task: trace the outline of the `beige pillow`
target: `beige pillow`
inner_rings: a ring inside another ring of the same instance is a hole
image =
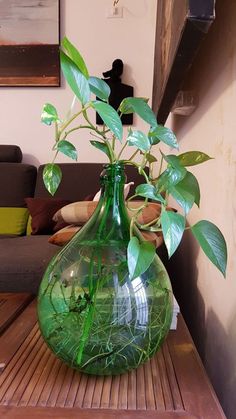
[[[68,243],[72,238],[80,229],[82,227],[78,226],[70,225],[58,231],[49,238],[49,243],[54,244],[60,246],[62,246]],[[154,244],[156,248],[157,248],[162,245],[163,241],[163,237],[161,233],[157,233],[145,231],[141,231],[142,237],[143,235],[144,240],[149,241]]]
[[[87,222],[93,213],[96,208],[98,202],[92,201],[80,201],[64,206],[53,215],[53,220],[57,222],[61,221],[65,222],[69,224],[78,225],[82,225]],[[150,222],[159,216],[161,209],[161,205],[157,203],[148,203],[147,207],[144,208],[141,213],[138,217],[138,222],[141,224],[145,224]],[[131,201],[127,205],[128,212],[131,217],[135,214],[132,210],[139,208],[143,203],[143,201]]]
[[[63,228],[55,233],[48,239],[49,243],[54,244],[60,246],[62,246],[70,241],[75,234],[79,231],[81,227],[79,226],[75,226],[71,225]]]

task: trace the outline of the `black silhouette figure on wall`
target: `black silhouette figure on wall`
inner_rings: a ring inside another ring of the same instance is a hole
[[[104,80],[109,86],[111,90],[111,93],[109,99],[109,104],[116,110],[117,110],[122,100],[127,97],[133,97],[133,87],[122,83],[121,80],[121,76],[123,72],[123,61],[120,59],[115,59],[112,64],[112,69],[108,71],[103,72]],[[123,125],[133,125],[133,114],[128,114],[126,115],[122,115],[121,120]],[[104,123],[98,114],[96,114],[96,124],[101,125]]]

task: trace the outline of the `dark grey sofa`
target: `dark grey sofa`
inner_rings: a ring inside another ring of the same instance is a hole
[[[60,249],[58,246],[48,243],[49,235],[26,235],[18,236],[0,235],[0,292],[28,292],[36,294],[42,277],[46,267],[51,259]],[[13,207],[26,206],[24,199],[28,197],[50,197],[43,184],[42,177],[43,166],[39,166],[38,171],[34,166],[21,163],[21,150],[16,146],[12,146],[0,145],[0,207]],[[97,163],[66,163],[60,164],[63,174],[62,182],[55,196],[57,198],[66,199],[72,202],[83,200],[89,194],[93,195],[100,189],[99,180],[99,176],[103,168],[103,164]],[[133,167],[128,166],[126,171],[127,181],[134,181],[136,185],[144,180]],[[134,193],[132,187],[130,193]]]

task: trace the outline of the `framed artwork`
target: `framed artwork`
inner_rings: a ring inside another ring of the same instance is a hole
[[[60,78],[59,45],[60,39],[59,30],[60,0],[0,0],[0,86],[60,86]]]

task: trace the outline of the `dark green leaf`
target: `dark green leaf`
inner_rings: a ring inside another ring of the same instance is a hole
[[[41,116],[41,121],[47,125],[51,125],[53,121],[54,122],[59,122],[60,120],[58,116],[56,108],[51,104],[50,103],[46,103],[43,108],[43,110]]]
[[[91,92],[96,95],[99,99],[107,101],[110,95],[111,90],[110,89],[109,85],[103,80],[96,77],[90,77],[88,81],[89,81],[89,84]]]
[[[177,184],[178,185],[173,185],[169,187],[169,192],[176,201],[183,209],[186,215],[189,212],[192,207],[194,203],[194,196],[187,190],[181,185],[183,181],[182,181]]]
[[[128,139],[128,145],[135,146],[140,150],[144,152],[148,151],[150,148],[150,143],[148,138],[142,131],[138,131],[138,130],[136,131],[131,131],[128,136],[127,141]]]
[[[90,91],[89,84],[87,79],[81,72],[75,63],[66,55],[61,51],[60,53],[62,70],[65,77],[72,90],[77,97],[84,106],[90,99]]]
[[[62,173],[60,168],[57,164],[53,164],[49,163],[51,164],[46,164],[43,171],[43,178],[44,184],[46,188],[51,195],[54,195],[61,181],[62,175]]]
[[[123,131],[121,120],[118,114],[111,105],[108,104],[101,101],[93,101],[92,103],[94,108],[104,122],[104,123],[114,134],[120,141],[122,141]]]
[[[155,254],[155,247],[151,242],[144,241],[140,243],[137,237],[132,237],[128,245],[127,254],[129,274],[131,279],[134,279],[139,276],[147,270],[152,262],[154,258]]]
[[[91,140],[90,143],[95,147],[105,153],[109,158],[111,161],[111,157],[110,152],[108,146],[104,143],[94,140]]]
[[[175,135],[172,130],[163,126],[159,125],[150,130],[149,134],[150,141],[152,145],[156,145],[157,144],[161,141],[170,147],[178,149],[179,148],[176,136]]]
[[[141,98],[130,97],[128,98],[124,98],[119,107],[119,111],[123,114],[135,113],[139,115],[143,120],[153,127],[158,125],[157,124],[156,117],[154,113],[150,107],[145,100]]]
[[[175,187],[178,191],[179,187],[182,190],[189,192],[194,197],[194,201],[198,207],[200,203],[200,190],[198,182],[196,178],[191,172],[187,172],[185,176]]]
[[[173,155],[165,155],[162,153],[161,153],[166,162],[168,162],[169,165],[174,168],[178,170],[182,170],[183,166],[181,165],[177,156]],[[186,172],[186,169],[183,170]]]
[[[176,250],[182,238],[185,227],[185,217],[177,213],[170,211],[163,210],[161,214],[161,222],[163,233],[164,240],[168,253],[169,257],[171,257]]]
[[[165,201],[163,197],[159,194],[157,193],[156,189],[153,185],[147,184],[141,184],[136,187],[135,193],[140,196],[163,203],[165,203]]]
[[[221,232],[215,224],[205,220],[203,220],[198,222],[198,223],[191,227],[192,232],[206,255],[210,260],[220,271],[225,276],[226,272],[227,258],[227,248],[225,240]]]
[[[68,39],[69,38],[64,37],[62,41],[62,44],[63,48],[67,51],[67,53],[71,59],[76,65],[82,74],[88,79],[89,77],[88,69],[87,68],[85,62],[83,58],[79,52],[76,48]]]
[[[210,157],[205,153],[198,151],[192,151],[190,152],[186,152],[182,154],[178,155],[179,162],[184,166],[191,166],[200,164],[213,158]]]
[[[187,171],[184,167],[180,167],[179,169],[170,167],[168,167],[161,175],[158,179],[157,184],[158,189],[169,191],[169,188],[174,185],[178,184],[186,175]]]
[[[57,150],[74,160],[77,160],[77,151],[74,145],[71,143],[65,140],[62,140],[57,143]]]

